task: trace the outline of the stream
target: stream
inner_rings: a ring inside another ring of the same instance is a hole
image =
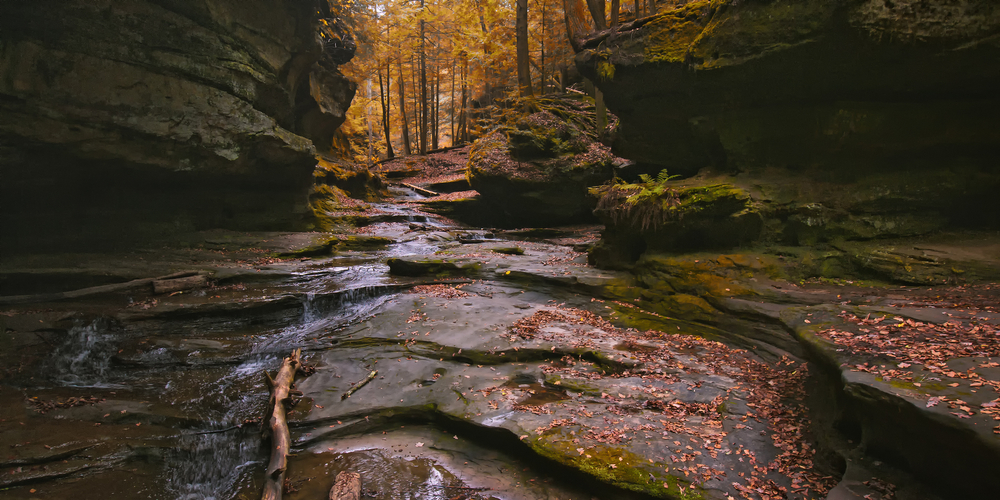
[[[269,450],[260,433],[269,395],[263,373],[275,373],[286,355],[299,348],[312,373],[298,379],[289,418],[292,442],[284,499],[325,499],[339,471],[361,473],[364,499],[477,499],[780,498],[859,498],[946,499],[897,465],[926,457],[942,446],[960,448],[964,463],[934,463],[939,470],[968,471],[973,492],[993,458],[970,437],[942,429],[939,417],[969,401],[985,410],[965,420],[970,429],[988,436],[996,399],[980,385],[938,384],[949,371],[914,371],[913,385],[875,377],[845,349],[813,338],[821,326],[863,321],[884,330],[912,324],[990,332],[1000,315],[962,305],[979,289],[956,287],[948,309],[938,290],[795,283],[771,279],[754,254],[666,257],[637,274],[590,268],[582,250],[597,237],[594,226],[536,231],[495,231],[464,227],[417,209],[414,193],[396,189],[393,203],[373,204],[368,223],[335,241],[336,252],[316,252],[316,245],[330,245],[329,234],[204,232],[182,245],[117,255],[57,255],[34,265],[76,283],[119,281],[198,268],[213,273],[210,286],[158,295],[141,288],[4,307],[0,394],[0,498],[259,499]],[[927,397],[920,385],[942,394],[959,390],[963,399],[934,407],[946,396]],[[992,377],[993,357],[961,361]],[[347,399],[341,396],[375,369],[377,376]],[[895,435],[900,414],[908,419],[906,434]],[[39,294],[53,292],[41,282],[32,285]]]
[[[405,300],[407,280],[390,277],[385,261],[391,257],[432,254],[457,233],[482,239],[484,232],[455,226],[402,205],[378,205],[384,221],[367,227],[365,232],[393,237],[397,243],[372,251],[351,251],[328,258],[280,263],[261,277],[241,275],[209,289],[137,304],[132,296],[88,300],[77,311],[63,303],[65,331],[50,330],[39,334],[49,349],[22,379],[25,398],[58,403],[77,397],[94,398],[100,402],[7,416],[31,420],[30,431],[7,430],[5,438],[25,450],[41,444],[46,451],[16,471],[19,481],[7,480],[0,496],[7,498],[108,498],[225,499],[258,497],[267,452],[260,439],[260,422],[268,397],[261,372],[276,370],[287,353],[301,347],[305,360],[321,374],[343,380],[347,387],[378,358],[399,358],[398,345],[347,353],[351,367],[341,366],[340,346],[350,330],[399,312],[387,306]],[[341,390],[305,388],[304,399],[291,411],[295,455],[291,460],[286,498],[325,498],[335,474],[342,470],[358,471],[364,479],[364,497],[380,499],[444,499],[470,498],[539,499],[588,499],[613,489],[534,456],[516,444],[463,422],[418,411],[383,412],[376,418],[354,416],[350,430],[313,437],[312,432],[348,425],[333,417],[309,418],[310,410],[338,405]],[[566,292],[549,293],[532,290],[533,301],[568,300]],[[74,449],[87,451],[49,464],[44,455]],[[528,290],[505,286],[501,293],[519,296]],[[400,201],[412,200],[417,195],[396,191]],[[365,398],[374,387],[361,390],[353,399]],[[123,298],[131,307],[117,308]],[[489,283],[475,284],[485,290]]]

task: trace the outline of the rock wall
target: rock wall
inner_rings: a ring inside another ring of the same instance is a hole
[[[337,71],[337,63],[345,61],[343,51],[324,51],[319,19],[330,7],[320,0],[130,0],[43,0],[30,2],[5,2],[0,8],[0,177],[0,205],[3,248],[37,250],[70,242],[115,244],[158,236],[171,232],[217,227],[233,229],[288,229],[308,225],[307,199],[317,148],[327,148],[351,101],[356,86]]]
[[[613,151],[620,156],[677,174],[711,173],[747,190],[770,217],[761,236],[792,244],[812,244],[836,238],[863,239],[917,235],[955,226],[996,228],[1000,221],[993,216],[998,208],[1000,129],[996,121],[1000,107],[996,91],[1000,86],[1000,4],[985,0],[850,0],[835,2],[820,0],[702,0],[662,4],[658,14],[591,37],[577,56],[577,66],[602,89],[608,106],[622,120]]]

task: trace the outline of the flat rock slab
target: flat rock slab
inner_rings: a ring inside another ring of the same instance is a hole
[[[788,308],[780,316],[802,341],[810,346],[819,361],[838,374],[842,382],[846,414],[861,430],[860,446],[872,455],[889,457],[924,477],[940,491],[951,491],[972,497],[1000,488],[1000,481],[992,471],[1000,461],[1000,332],[991,314],[969,315],[935,308],[827,306]],[[937,482],[934,477],[948,478]]]
[[[391,427],[395,423],[414,421],[455,421],[491,439],[516,443],[518,448],[574,468],[610,485],[659,497],[748,498],[758,493],[801,499],[833,486],[812,470],[812,447],[804,436],[805,412],[794,400],[800,393],[805,367],[791,361],[771,368],[739,351],[696,337],[618,329],[587,310],[556,305],[540,293],[526,294],[500,286],[472,285],[418,289],[393,299],[375,317],[330,335],[339,348],[325,351],[317,358],[317,373],[297,384],[307,402],[292,412],[297,447],[310,446],[338,436]],[[343,402],[341,395],[375,368],[379,376]]]
[[[546,283],[562,286],[570,286],[591,292],[599,291],[605,286],[624,283],[628,278],[625,273],[598,269],[587,266],[586,255],[569,247],[536,242],[516,241],[497,241],[447,246],[432,255],[408,256],[389,259],[387,263],[392,274],[407,276],[463,276]],[[524,252],[518,254],[514,249]]]

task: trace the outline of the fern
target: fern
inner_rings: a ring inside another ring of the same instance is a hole
[[[608,210],[612,218],[617,221],[627,220],[643,229],[654,228],[667,221],[675,214],[671,209],[679,203],[679,198],[675,190],[670,186],[668,182],[680,176],[671,175],[664,168],[655,179],[647,174],[640,174],[638,183],[614,182],[605,186],[602,191],[597,208]]]
[[[680,177],[679,175],[670,175],[667,169],[662,169],[658,175],[657,180],[658,182],[663,183],[667,182]]]

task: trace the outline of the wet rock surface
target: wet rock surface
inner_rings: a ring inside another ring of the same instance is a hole
[[[10,498],[59,497],[189,498],[257,496],[268,450],[258,435],[268,393],[260,372],[277,369],[283,356],[298,347],[315,373],[296,382],[301,393],[289,412],[293,442],[286,496],[293,499],[323,495],[339,471],[360,471],[368,498],[821,498],[858,498],[875,493],[885,498],[930,499],[977,495],[994,487],[986,470],[995,461],[996,293],[990,286],[889,287],[858,283],[790,280],[779,258],[761,254],[648,255],[627,273],[589,267],[582,247],[597,236],[593,227],[498,231],[462,228],[402,205],[371,204],[371,210],[397,217],[345,233],[192,233],[185,246],[110,256],[62,254],[3,263],[4,296],[44,294],[190,270],[206,273],[210,281],[203,287],[156,295],[150,286],[51,301],[3,304],[0,393],[0,486]],[[891,346],[914,345],[909,328],[940,341],[918,352]],[[379,373],[345,400],[342,395],[375,369]],[[963,485],[925,477],[942,469]]]

